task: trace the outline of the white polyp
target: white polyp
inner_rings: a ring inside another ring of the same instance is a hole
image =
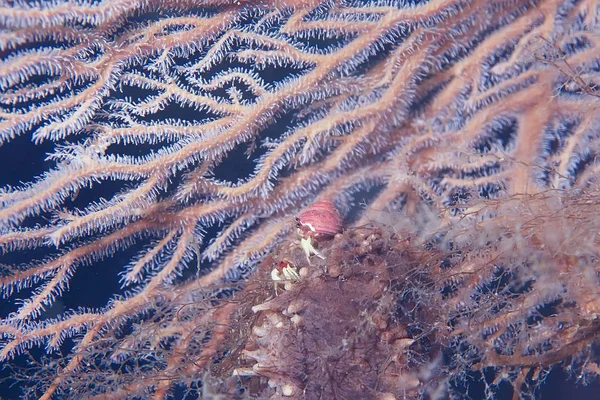
[[[275,325],[282,321],[280,314],[273,312],[271,312],[267,317],[272,324]]]
[[[256,372],[249,368],[237,368],[236,370],[235,368],[232,374],[234,376],[256,376],[257,374]]]
[[[259,337],[264,337],[268,334],[268,330],[263,327],[261,327],[257,326],[253,327],[253,334]]]
[[[292,396],[294,393],[294,387],[288,383],[281,388],[282,391],[282,395],[288,397],[288,396]]]
[[[256,313],[260,311],[270,310],[271,302],[266,302],[264,303],[263,303],[253,306],[252,309],[253,312]]]
[[[297,303],[293,303],[288,306],[287,311],[288,315],[292,315],[298,312],[299,311],[299,307]]]

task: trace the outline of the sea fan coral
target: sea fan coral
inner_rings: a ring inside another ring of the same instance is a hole
[[[298,291],[329,301],[302,317],[308,328],[342,305],[340,325],[370,344],[397,326],[399,330],[372,352],[356,350],[356,360],[343,358],[350,366],[374,363],[381,371],[364,373],[364,394],[406,396],[454,389],[471,378],[471,371],[495,371],[493,378],[513,383],[519,394],[548,366],[564,361],[584,380],[598,369],[593,351],[597,320],[596,196],[599,112],[598,92],[600,8],[596,0],[309,0],[72,0],[0,2],[0,358],[6,383],[21,382],[18,398],[194,398],[202,391],[246,392],[234,379],[234,391],[221,386],[230,372],[253,368],[244,348],[259,359],[276,354],[279,360],[304,349],[301,334],[289,332],[301,342],[280,348],[252,336],[252,327],[269,329],[270,316],[251,311],[275,295],[267,257],[299,270],[297,282],[284,282],[272,305],[279,316]],[[310,246],[325,258],[303,257],[294,220],[317,201],[333,201],[344,220],[345,232],[329,241],[310,237]],[[318,387],[304,386],[296,365],[285,359],[274,394],[317,393]],[[319,337],[328,345],[344,337],[336,325]],[[357,378],[343,387],[350,397],[362,389],[354,371],[340,369]],[[415,342],[402,351],[394,350],[395,338]],[[333,284],[342,282],[341,303],[335,301]],[[393,359],[388,370],[379,358],[388,352]],[[327,391],[324,374],[311,375]],[[365,301],[351,302],[351,291]],[[407,381],[390,381],[390,373]]]

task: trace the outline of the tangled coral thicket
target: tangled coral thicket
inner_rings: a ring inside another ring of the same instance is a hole
[[[463,210],[461,223],[445,227],[432,211],[420,206],[414,215],[390,210],[370,211],[368,223],[350,227],[330,240],[318,242],[324,258],[308,263],[293,236],[268,257],[246,288],[234,298],[241,304],[222,351],[223,359],[213,367],[213,374],[226,382],[232,374],[242,381],[253,397],[312,399],[326,398],[349,399],[439,398],[449,391],[460,396],[456,385],[473,372],[485,371],[487,381],[485,395],[494,397],[502,383],[511,384],[515,399],[533,393],[553,365],[561,365],[578,376],[583,383],[598,379],[597,349],[600,326],[600,300],[597,234],[600,220],[588,211],[600,204],[600,193],[596,187],[578,192],[553,191],[497,201],[476,202]],[[285,291],[275,295],[268,271],[282,260],[300,270],[301,279],[288,282]]]

